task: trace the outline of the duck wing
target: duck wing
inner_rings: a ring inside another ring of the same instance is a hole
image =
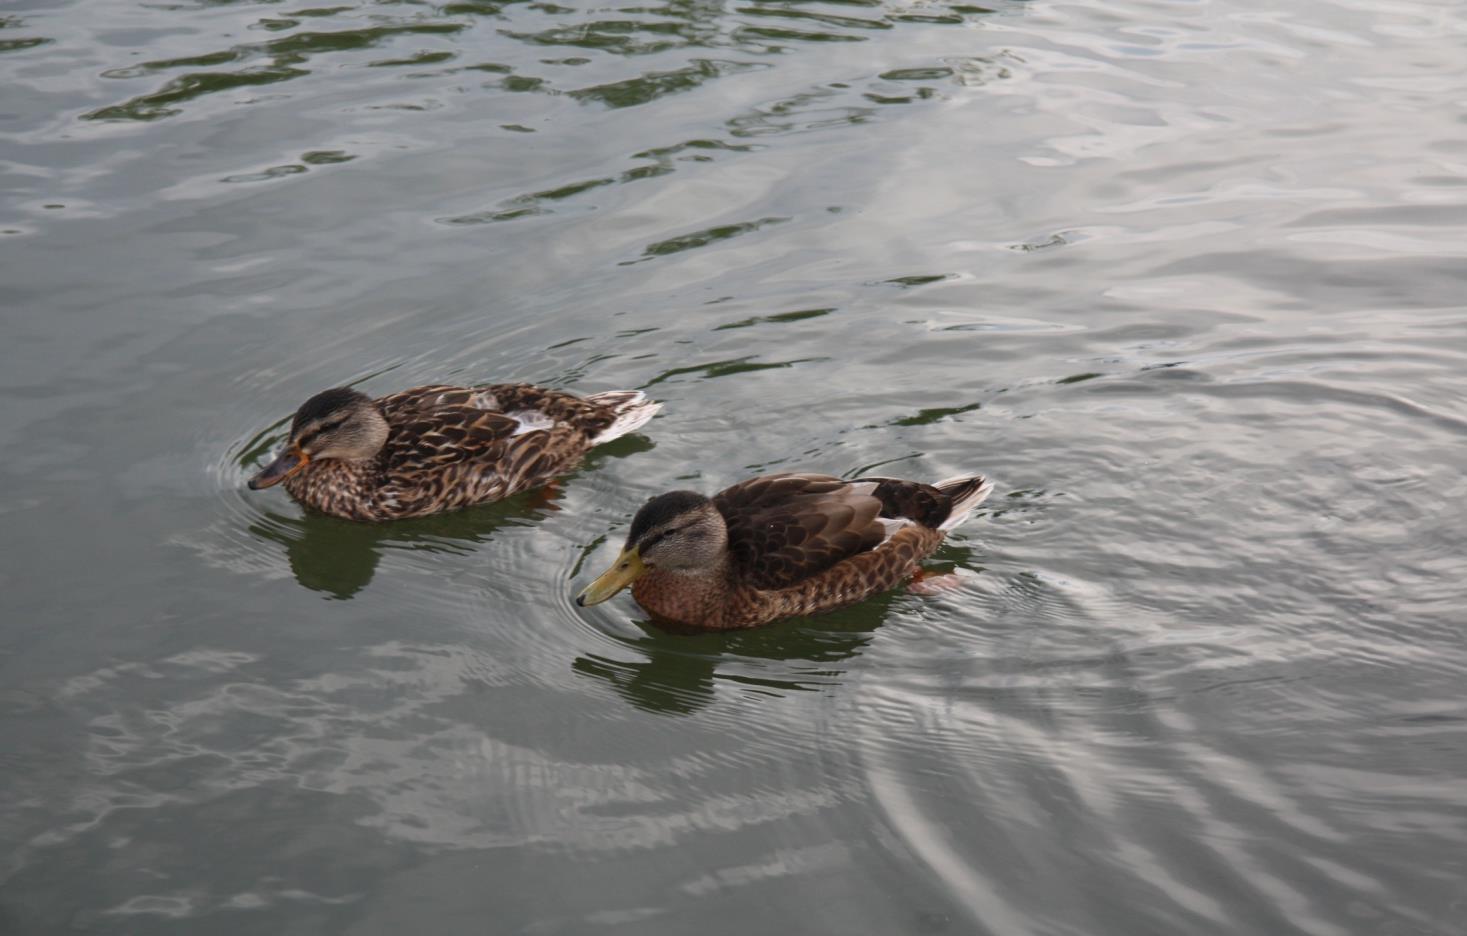
[[[412,388],[378,401],[393,430],[383,451],[388,474],[418,478],[456,465],[455,475],[496,476],[495,498],[537,485],[568,469],[587,448],[587,431],[610,424],[616,415],[572,395],[521,384],[464,387],[440,385]]]
[[[843,560],[875,548],[886,537],[886,530],[878,520],[884,503],[870,493],[876,485],[845,480],[821,474],[785,473],[758,477],[739,483],[714,496],[713,501],[728,527],[728,546],[739,580],[760,589],[784,589],[825,571]]]
[[[481,390],[453,385],[426,385],[407,389],[376,399],[376,403],[390,423],[409,419],[412,414],[429,411],[441,406],[458,406],[498,413],[499,409],[491,397],[486,399]]]
[[[506,457],[517,437],[524,434],[522,424],[510,416],[462,405],[440,405],[429,408],[399,408],[389,416],[390,434],[382,452],[388,473],[398,474],[434,470],[466,462],[496,463]]]

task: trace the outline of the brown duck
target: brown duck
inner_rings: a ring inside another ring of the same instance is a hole
[[[846,480],[819,474],[788,473],[756,477],[732,486],[710,498],[690,491],[676,491],[653,498],[635,515],[624,548],[614,564],[576,597],[579,605],[599,604],[629,585],[637,602],[656,617],[688,629],[710,630],[753,627],[787,616],[816,614],[852,604],[902,583],[916,572],[921,561],[991,493],[992,483],[974,474],[933,484],[877,477]]]
[[[645,424],[661,407],[638,391],[611,391],[583,397],[524,384],[501,384],[472,387],[440,385],[416,387],[374,400],[350,387],[326,390],[305,401],[293,418],[287,449],[247,483],[255,491],[280,483],[301,504],[347,519],[370,521],[415,517],[494,501],[542,485],[573,468],[588,449],[631,432]]]

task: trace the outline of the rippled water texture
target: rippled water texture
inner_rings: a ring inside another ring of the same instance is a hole
[[[0,371],[4,552],[0,575],[0,932],[23,934],[993,934],[997,936],[1460,936],[1467,931],[1467,658],[1462,625],[1467,549],[1467,8],[1455,0],[1117,2],[693,0],[654,4],[16,1],[0,13]],[[935,597],[899,592],[837,614],[724,636],[677,637],[648,626],[627,598],[582,611],[568,601],[617,547],[641,499],[674,486],[714,490],[755,471],[801,468],[848,474],[873,468],[928,480],[981,469],[998,493],[933,559],[965,584]],[[306,395],[348,381],[382,393],[421,382],[519,379],[586,391],[640,386],[666,405],[645,433],[605,447],[556,490],[450,516],[372,528],[304,514],[280,492],[242,489]]]

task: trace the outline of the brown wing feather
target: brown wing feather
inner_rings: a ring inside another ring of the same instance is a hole
[[[392,425],[392,431],[382,453],[383,463],[389,475],[439,469],[467,462],[492,463],[502,458],[519,423],[509,417],[465,407],[440,407],[400,415]]]
[[[375,401],[390,423],[407,417],[409,413],[431,409],[439,405],[470,406],[476,393],[475,389],[449,385],[427,385],[407,389],[381,398]]]
[[[486,412],[508,413],[526,410],[540,413],[552,420],[593,436],[608,428],[619,414],[614,406],[568,393],[527,384],[493,384],[473,387],[446,385],[429,385],[408,389],[377,400],[389,421],[413,411],[430,410],[443,406],[471,408]]]
[[[384,451],[387,470],[394,473],[441,468],[470,461],[492,466],[508,482],[506,490],[517,490],[521,483],[560,467],[571,439],[564,437],[588,431],[581,424],[592,427],[609,425],[615,415],[604,412],[605,408],[565,393],[522,384],[503,384],[478,387],[430,385],[405,390],[376,401],[394,430]],[[547,431],[516,432],[522,428],[520,422],[504,413],[530,409],[543,414],[558,424]]]
[[[497,384],[479,388],[491,394],[498,400],[500,411],[533,410],[576,429],[593,437],[609,427],[617,418],[617,411],[613,406],[576,396],[572,394],[525,384]]]
[[[878,498],[856,491],[850,483],[834,477],[811,474],[776,474],[751,479],[729,488],[712,498],[728,527],[729,550],[740,580],[758,589],[786,588],[822,572],[843,560],[876,547],[883,539],[883,529],[876,521],[883,504]]]
[[[872,495],[881,500],[883,517],[910,519],[930,528],[936,528],[950,515],[953,497],[929,484],[901,479],[868,477],[856,479],[851,483],[876,482]]]

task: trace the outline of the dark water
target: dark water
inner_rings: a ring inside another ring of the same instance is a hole
[[[6,933],[925,934],[1440,936],[1467,933],[1467,510],[1467,9],[1454,0],[1133,2],[874,0],[632,4],[11,1],[0,16],[0,250],[4,550],[0,590],[0,930]],[[897,593],[844,612],[728,636],[676,637],[645,626],[626,598],[583,612],[568,599],[611,554],[640,500],[668,487],[715,489],[760,469],[871,469],[924,478],[991,472],[998,494],[935,558],[966,585],[936,598]],[[589,391],[641,386],[667,405],[645,435],[608,446],[554,494],[423,521],[370,528],[303,514],[278,491],[252,495],[241,484],[302,398],[348,380],[381,393],[420,382],[522,379]]]

